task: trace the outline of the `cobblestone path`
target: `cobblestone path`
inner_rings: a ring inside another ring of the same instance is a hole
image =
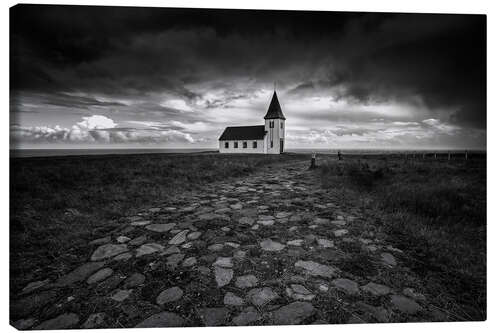
[[[165,204],[146,208],[132,216],[123,216],[119,227],[104,238],[96,239],[88,244],[88,256],[81,265],[54,280],[46,279],[29,283],[11,305],[11,316],[14,326],[23,329],[196,326],[311,324],[446,320],[445,314],[431,305],[424,294],[424,288],[414,274],[404,266],[405,253],[387,243],[386,236],[374,226],[371,211],[343,199],[340,191],[321,189],[316,177],[304,162],[275,165],[244,178],[207,185],[203,192],[189,193],[175,199],[165,198]]]

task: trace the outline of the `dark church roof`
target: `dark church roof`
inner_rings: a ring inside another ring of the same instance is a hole
[[[227,127],[224,131],[218,141],[225,140],[259,140],[263,139],[266,133],[264,124],[257,126],[245,126]]]
[[[286,119],[283,114],[278,100],[276,92],[274,91],[271,102],[269,106],[268,110],[264,118],[265,119]]]

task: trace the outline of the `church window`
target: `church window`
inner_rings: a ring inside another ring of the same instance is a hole
[[[247,142],[245,142],[247,141],[243,142],[243,148],[247,148]]]
[[[234,142],[234,148],[238,148],[238,142],[236,142],[238,141]]]
[[[229,142],[225,142],[225,148],[228,149],[229,147]]]
[[[273,148],[273,140],[271,140],[270,145],[271,148]]]
[[[274,121],[270,121],[270,128],[274,128]]]
[[[280,123],[280,128],[283,129],[283,122]]]
[[[253,144],[253,148],[257,148],[257,141],[254,141]]]

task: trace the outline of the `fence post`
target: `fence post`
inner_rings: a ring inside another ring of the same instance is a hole
[[[434,153],[434,159],[437,159],[437,153]]]
[[[342,160],[342,155],[339,149],[338,154],[338,160]]]
[[[317,154],[313,153],[312,152],[311,161],[310,169],[312,169],[316,168],[316,162],[315,164],[316,159],[316,155]]]
[[[448,152],[448,161],[451,160],[451,154],[452,153]]]
[[[469,159],[468,158],[468,152],[466,149],[465,154],[465,160]]]

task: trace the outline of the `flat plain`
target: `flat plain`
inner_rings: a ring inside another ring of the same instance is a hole
[[[318,155],[316,169],[309,169],[309,154],[284,154],[280,156],[199,154],[146,154],[142,155],[30,158],[11,158],[10,276],[11,324],[22,329],[176,326],[260,325],[384,322],[486,320],[486,155],[471,155],[467,161],[461,156],[446,157],[406,158],[402,155],[345,156],[340,162],[335,155]]]

